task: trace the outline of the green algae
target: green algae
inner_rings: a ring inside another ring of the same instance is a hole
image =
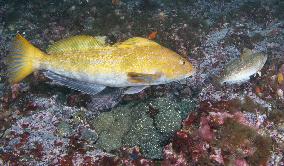
[[[180,115],[179,112],[180,109],[178,104],[172,101],[167,98],[160,98],[151,102],[150,102],[153,107],[159,110],[159,113],[154,117],[156,127],[159,132],[167,135],[171,134],[180,129],[181,125],[181,120],[182,120]]]
[[[189,99],[185,99],[180,101],[176,101],[171,97],[161,97],[141,103],[130,103],[113,108],[110,112],[104,112],[94,119],[90,121],[91,126],[95,129],[99,136],[95,146],[104,150],[110,152],[124,146],[132,147],[139,146],[144,157],[154,159],[162,159],[162,152],[164,143],[168,141],[175,131],[179,130],[181,127],[182,118],[195,108],[195,103]],[[154,116],[149,116],[150,107],[158,111]]]
[[[179,113],[181,117],[181,119],[185,119],[188,115],[188,113],[194,110],[195,110],[196,102],[197,101],[195,101],[190,98],[184,98],[186,99],[181,99],[181,102],[180,100],[178,104],[179,106]]]
[[[112,132],[106,131],[102,131],[99,136],[99,138],[96,144],[99,148],[106,150],[108,152],[113,151],[111,150],[117,149],[122,146],[121,141],[121,139],[122,135],[118,132]]]
[[[104,131],[107,131],[111,123],[112,125],[114,121],[114,118],[112,112],[106,112],[104,113],[103,113],[92,121],[91,124],[96,130],[97,133],[100,133]]]
[[[72,132],[72,128],[71,127],[67,122],[63,121],[61,122],[60,122],[57,128],[58,134],[58,135],[62,137],[66,137],[70,136]]]

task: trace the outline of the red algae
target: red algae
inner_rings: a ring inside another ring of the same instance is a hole
[[[44,154],[43,153],[44,149],[43,144],[39,143],[35,143],[35,148],[31,150],[31,155],[33,155],[36,159],[40,160],[42,158]]]
[[[247,162],[251,165],[266,165],[271,154],[272,144],[271,140],[268,138],[260,135],[252,128],[248,126],[242,124],[234,120],[235,119],[228,118],[218,132],[220,139],[216,142],[222,149],[222,151],[225,155],[224,156],[226,163],[231,163],[234,158],[241,160],[245,158]]]
[[[74,165],[72,160],[73,158],[73,156],[71,155],[66,155],[64,156],[60,159],[59,160],[60,165],[63,166],[73,166]]]
[[[198,113],[191,113],[183,122],[183,129],[177,132],[173,139],[172,143],[166,146],[164,150],[164,159],[163,163],[178,165],[179,161],[183,161],[183,164],[188,165],[226,165],[230,164],[239,165],[266,165],[271,155],[272,143],[271,139],[269,137],[258,134],[257,130],[256,123],[252,123],[247,120],[245,114],[239,111],[242,110],[243,106],[240,102],[233,100],[231,101],[226,101],[214,102],[204,101],[204,103],[200,103],[200,107]]]
[[[15,154],[12,152],[5,152],[1,154],[1,156],[5,164],[6,163],[12,165],[12,166],[15,165],[15,166],[20,164],[21,163],[20,160],[21,157],[17,154]]]
[[[21,147],[28,142],[28,141],[30,134],[28,132],[24,132],[24,133],[20,135],[20,142],[14,146],[16,147],[14,148],[18,148],[17,149]]]
[[[199,137],[201,138],[205,141],[209,142],[213,140],[214,134],[210,126],[209,125],[209,120],[205,117],[201,117],[200,123],[200,127],[198,131]]]
[[[102,165],[106,165],[117,166],[121,164],[121,160],[115,157],[112,157],[105,156],[101,157],[98,161],[97,160],[95,165],[99,166]]]

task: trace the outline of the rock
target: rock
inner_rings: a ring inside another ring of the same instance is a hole
[[[181,117],[179,113],[175,110],[173,110],[169,109],[169,110],[162,111],[157,114],[157,116],[155,116],[155,123],[157,128],[159,132],[166,134],[171,134],[180,129],[181,125]]]
[[[178,103],[179,107],[179,111],[181,118],[181,119],[185,119],[188,115],[190,111],[191,112],[195,110],[196,105],[196,101],[195,101],[190,98],[187,98],[183,99]]]
[[[153,124],[153,119],[150,119],[152,118],[146,116],[146,113],[145,116],[142,117],[134,122],[132,126],[126,135],[124,136],[123,141],[125,145],[132,146],[136,146],[141,144],[144,142],[149,142],[150,140],[149,134],[150,135],[151,135],[156,132],[154,127]]]
[[[132,121],[131,120],[131,115],[129,111],[129,109],[125,109],[128,105],[125,107],[120,107],[114,108],[112,112],[105,112],[103,113],[93,121],[93,125],[94,129],[98,132],[100,136],[96,144],[96,146],[101,148],[109,152],[109,151],[117,149],[122,146],[121,140],[124,134],[128,131],[130,126],[131,126]]]
[[[110,125],[113,124],[114,120],[113,113],[111,112],[105,112],[101,114],[96,118],[92,120],[91,121],[91,126],[97,131],[95,132],[101,133],[103,131],[107,131]]]
[[[180,101],[176,101],[171,97],[162,97],[139,103],[133,103],[133,102],[113,108],[110,112],[102,112],[99,116],[94,119],[90,119],[90,125],[95,129],[99,136],[96,146],[109,152],[119,148],[122,146],[131,146],[129,147],[140,146],[143,156],[152,159],[161,159],[162,157],[163,142],[168,140],[174,132],[180,129],[182,120],[182,116],[186,117],[187,113],[191,111],[195,108],[195,103],[188,99],[184,99]],[[151,109],[157,110],[157,113],[150,114]]]
[[[105,92],[104,90],[103,94],[98,94],[94,96],[91,97],[91,100],[87,105],[88,110],[95,111],[105,111],[110,109],[116,106],[121,100],[123,96],[122,94],[122,90],[118,89],[111,89],[113,90],[109,90],[109,92]]]
[[[4,84],[0,83],[0,97],[2,97],[3,96]]]
[[[177,103],[175,102],[170,98],[159,98],[155,100],[150,102],[150,103],[154,108],[159,110],[159,113],[154,117],[154,121],[157,129],[158,131],[164,134],[169,135],[173,133],[177,130],[180,129],[181,125],[180,125],[182,120],[180,115],[179,112],[179,107]]]
[[[89,142],[90,143],[94,143],[98,138],[98,134],[95,132],[87,128],[84,128],[81,132],[81,138]]]
[[[145,158],[146,157],[152,159],[161,159],[162,157],[162,150],[163,148],[161,144],[163,139],[162,135],[158,133],[154,126],[153,125],[153,119],[150,118],[145,115],[139,119],[134,122],[134,124],[123,140],[124,144],[128,146],[140,146],[143,154]]]
[[[63,121],[62,122],[61,121],[57,127],[57,131],[59,136],[63,137],[67,137],[71,135],[72,131],[72,128],[71,127],[67,122]]]
[[[107,152],[111,152],[109,151],[120,148],[122,146],[121,141],[121,134],[115,135],[117,134],[114,134],[119,132],[112,133],[108,131],[104,131],[100,133],[100,136],[96,144],[96,146],[107,151]]]
[[[92,30],[94,28],[95,22],[95,18],[93,17],[87,17],[84,22],[83,24],[84,28],[88,30]]]

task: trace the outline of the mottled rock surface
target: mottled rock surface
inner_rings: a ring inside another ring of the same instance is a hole
[[[226,1],[184,0],[176,1],[166,0],[80,0],[58,1],[54,0],[38,1],[34,0],[26,1],[5,0],[0,2],[0,165],[153,165],[157,164],[168,165],[283,165],[284,121],[284,101],[283,97],[284,85],[283,77],[284,73],[284,31],[284,3],[280,0],[230,0]],[[20,83],[10,86],[7,81],[5,58],[9,55],[9,49],[16,32],[21,34],[43,51],[54,42],[74,35],[81,34],[106,36],[108,43],[112,44],[135,36],[146,37],[150,34],[157,34],[153,40],[189,59],[197,69],[197,73],[191,78],[184,81],[150,87],[138,94],[121,96],[119,91],[115,93],[106,93],[99,96],[91,96],[53,84],[38,71],[34,73]],[[248,48],[255,52],[262,52],[268,56],[268,60],[261,71],[261,75],[252,76],[249,81],[239,85],[229,85],[219,86],[216,81],[224,66],[232,59],[240,56],[244,48]]]

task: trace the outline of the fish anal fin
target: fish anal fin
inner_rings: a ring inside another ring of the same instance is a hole
[[[123,93],[126,94],[134,94],[138,93],[142,91],[146,88],[150,86],[132,86],[134,87],[130,87]]]
[[[86,82],[73,79],[68,77],[62,76],[53,72],[49,71],[44,71],[44,75],[51,79],[54,82],[58,84],[66,86],[72,89],[80,91],[87,94],[94,95],[95,95],[105,89],[106,87],[102,85],[94,84]]]
[[[104,36],[98,36],[96,37],[84,35],[78,35],[76,36],[75,36],[60,40],[56,42],[48,47],[47,52],[49,54],[55,54],[69,52],[78,51],[82,51],[86,50],[93,49],[106,46],[106,42],[105,41],[106,37]]]
[[[161,73],[150,74],[140,73],[133,72],[129,72],[128,74],[127,72],[128,81],[132,83],[150,83],[160,78],[161,77]]]

